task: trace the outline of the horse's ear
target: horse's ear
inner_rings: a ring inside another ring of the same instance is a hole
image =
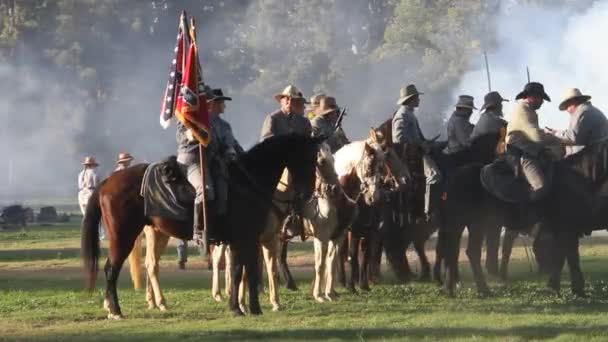
[[[376,130],[372,127],[369,132],[369,138],[374,142],[378,142],[378,138],[376,132]]]
[[[366,141],[364,145],[365,150],[366,154],[374,154],[374,148]]]

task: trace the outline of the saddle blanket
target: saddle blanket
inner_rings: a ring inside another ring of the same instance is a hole
[[[194,205],[195,192],[193,187],[189,183],[181,171],[175,157],[170,157],[166,161],[150,164],[144,174],[140,193],[144,200],[144,213],[146,217],[156,216],[172,220],[184,222],[185,225],[192,226]]]
[[[513,168],[509,165],[507,161],[503,159],[499,159],[494,162],[482,168],[480,178],[483,187],[494,196],[503,201],[510,203],[521,203],[528,200],[530,196],[530,188],[526,181],[519,177],[513,172]]]

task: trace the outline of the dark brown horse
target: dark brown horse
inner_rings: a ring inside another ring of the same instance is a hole
[[[238,305],[238,287],[242,279],[244,267],[247,269],[249,290],[250,310],[252,314],[262,314],[258,298],[259,273],[258,268],[259,249],[258,240],[272,206],[273,195],[283,170],[287,168],[292,175],[296,191],[305,200],[312,194],[315,180],[315,169],[319,140],[305,137],[290,135],[270,138],[255,146],[229,167],[230,178],[228,212],[226,220],[217,228],[231,248],[233,269],[231,286],[230,309],[237,315],[243,314]],[[98,226],[102,219],[106,230],[109,247],[108,258],[104,269],[107,283],[104,305],[109,312],[109,318],[118,318],[122,316],[118,300],[116,284],[123,262],[130,252],[137,237],[141,232],[145,225],[152,225],[164,234],[180,239],[192,239],[192,230],[181,222],[165,219],[161,217],[145,217],[144,212],[144,202],[139,192],[147,165],[139,165],[115,173],[99,185],[89,202],[83,222],[82,235],[82,253],[89,291],[94,288],[98,269],[99,245]]]

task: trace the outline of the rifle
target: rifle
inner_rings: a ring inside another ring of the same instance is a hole
[[[338,128],[341,128],[341,125],[344,118],[344,116],[346,116],[347,107],[346,106],[341,109],[343,110],[341,110],[335,125],[334,130],[338,130]]]

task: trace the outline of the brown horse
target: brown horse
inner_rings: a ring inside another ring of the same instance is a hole
[[[269,212],[272,208],[272,198],[282,172],[286,167],[293,176],[294,186],[302,200],[309,198],[314,188],[316,159],[319,139],[290,135],[270,138],[255,146],[229,167],[230,184],[229,189],[228,215],[217,228],[231,248],[233,269],[231,289],[230,308],[236,315],[244,315],[239,307],[237,295],[244,268],[247,268],[250,300],[250,313],[261,314],[257,291],[259,282],[258,272],[259,238]],[[109,247],[108,258],[104,269],[107,281],[104,306],[109,312],[108,318],[115,319],[122,317],[117,295],[116,284],[122,264],[132,250],[134,242],[146,225],[151,225],[166,235],[181,239],[192,239],[192,230],[182,222],[154,216],[146,217],[144,213],[144,202],[140,194],[141,185],[148,165],[142,164],[114,173],[97,188],[89,201],[83,222],[81,247],[88,287],[91,292],[94,288],[98,269],[99,246],[98,227],[102,218],[106,230]]]

